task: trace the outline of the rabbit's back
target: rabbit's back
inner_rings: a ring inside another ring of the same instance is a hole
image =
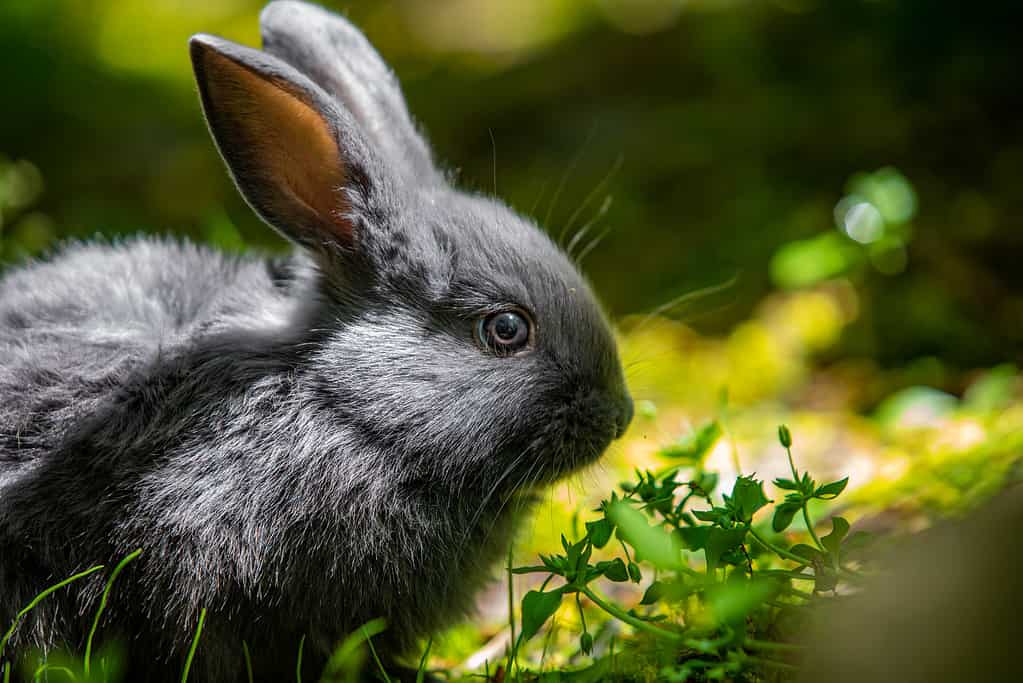
[[[151,239],[139,239],[112,246],[89,244],[69,247],[54,259],[15,269],[0,277],[0,485],[43,453],[57,446],[65,434],[122,386],[130,376],[204,332],[234,317],[270,316],[280,303],[266,261],[222,254],[188,243]]]

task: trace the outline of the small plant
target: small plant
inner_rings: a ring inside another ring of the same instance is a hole
[[[631,626],[640,638],[657,640],[658,676],[665,680],[697,680],[794,671],[801,646],[786,641],[808,605],[838,592],[845,582],[858,582],[859,574],[847,564],[849,554],[867,539],[864,533],[849,534],[850,524],[842,517],[832,517],[832,532],[818,538],[806,504],[813,499],[832,500],[843,492],[849,479],[819,485],[806,473],[798,473],[792,455],[792,438],[787,426],[779,427],[779,440],[787,452],[793,479],[776,479],[773,486],[787,492],[770,519],[760,512],[771,505],[761,482],[752,476],[740,476],[731,491],[714,501],[719,475],[703,470],[703,460],[723,431],[716,420],[662,451],[663,456],[680,461],[660,474],[637,471],[635,479],[621,485],[623,496],[615,492],[598,507],[599,517],[586,523],[583,537],[573,542],[562,536],[563,553],[540,557],[542,565],[513,568],[512,573],[547,573],[543,586],[524,595],[521,605],[521,630],[511,653],[514,660],[521,645],[535,635],[567,598],[574,598],[580,617],[579,651],[587,655],[595,650],[595,638],[588,627],[581,599],[587,599],[610,618]],[[598,591],[597,581],[642,583],[644,564],[654,572],[638,604],[627,610]],[[802,513],[811,543],[788,546],[777,534],[787,530],[797,513]],[[624,557],[594,560],[594,551],[612,547],[615,538]],[[592,665],[603,677],[618,669],[604,657]]]

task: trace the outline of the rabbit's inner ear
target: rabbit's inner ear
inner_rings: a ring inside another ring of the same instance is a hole
[[[253,208],[268,222],[287,236],[309,247],[320,250],[330,241],[346,246],[352,242],[352,227],[348,221],[343,190],[347,180],[346,166],[333,128],[306,94],[294,84],[272,74],[260,73],[215,50],[205,50],[201,56],[201,74],[197,71],[211,129],[241,191]]]
[[[259,18],[265,51],[284,60],[308,77],[350,112],[372,144],[387,158],[394,163],[395,171],[416,184],[443,183],[443,178],[434,165],[430,149],[413,122],[396,76],[362,33],[344,18],[315,5],[283,0],[277,0],[266,7]]]

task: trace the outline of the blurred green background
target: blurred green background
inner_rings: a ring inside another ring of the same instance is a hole
[[[769,290],[807,287],[839,276],[857,285],[859,311],[833,353],[869,355],[886,367],[928,355],[955,369],[988,365],[1017,356],[1023,340],[1023,229],[1023,124],[1018,31],[1023,15],[1019,3],[980,3],[970,7],[944,0],[373,0],[325,3],[353,17],[396,69],[415,113],[445,164],[458,171],[463,186],[491,192],[496,179],[499,194],[557,235],[593,223],[586,236],[608,233],[586,258],[585,269],[615,315],[645,312],[685,292],[735,280],[733,286],[675,312],[698,330],[715,334],[746,318]],[[182,234],[221,245],[282,246],[237,197],[207,136],[198,106],[185,45],[188,35],[202,30],[257,45],[260,0],[3,0],[0,5],[2,107],[0,111],[2,258],[9,263],[37,254],[63,238],[148,232]]]

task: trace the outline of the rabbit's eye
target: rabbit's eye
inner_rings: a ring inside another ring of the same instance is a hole
[[[509,310],[493,314],[481,319],[477,325],[477,333],[478,341],[487,349],[501,355],[509,355],[517,353],[525,349],[531,340],[532,334],[531,323],[528,317],[522,312],[518,310]]]

